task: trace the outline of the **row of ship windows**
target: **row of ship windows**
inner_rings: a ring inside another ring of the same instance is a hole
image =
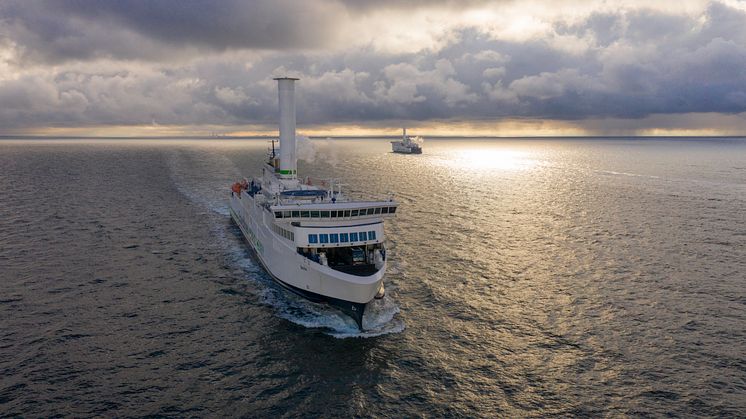
[[[378,207],[374,208],[348,210],[314,211],[275,211],[275,218],[341,218],[363,216],[368,215],[391,214],[395,213],[397,207]]]
[[[314,244],[319,243],[323,244],[330,243],[342,243],[363,241],[372,240],[376,240],[376,231],[370,231],[366,232],[343,233],[319,234],[308,234],[308,240],[309,244]]]
[[[294,241],[294,233],[290,231],[284,229],[276,225],[272,225],[272,230],[273,228],[274,232],[291,241]]]

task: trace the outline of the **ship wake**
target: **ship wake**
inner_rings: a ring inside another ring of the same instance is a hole
[[[335,338],[366,338],[401,332],[404,330],[404,322],[396,316],[400,310],[394,299],[387,294],[384,298],[368,303],[363,319],[363,325],[364,331],[360,331],[353,320],[335,308],[327,305],[314,303],[293,294],[277,285],[265,287],[261,295],[263,302],[275,309],[278,316],[295,324],[311,329],[316,329]]]

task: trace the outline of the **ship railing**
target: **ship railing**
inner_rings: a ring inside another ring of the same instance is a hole
[[[341,183],[339,179],[329,178],[325,179],[308,176],[300,180],[303,184],[320,188],[328,191],[328,195],[336,197],[340,199],[339,195],[342,194],[342,186],[349,186],[345,183]],[[354,196],[363,200],[388,200],[393,197],[391,193],[383,195],[384,194],[373,194],[368,192],[354,191],[347,190],[343,195]]]
[[[307,199],[285,198],[278,197],[272,201],[274,205],[295,205],[318,204],[328,204],[339,203],[337,204],[356,202],[368,202],[372,203],[387,202],[394,202],[394,198],[393,195],[376,195],[360,193],[361,194],[351,193],[344,194],[336,194],[331,200],[327,197],[321,198]]]
[[[355,202],[359,201],[368,202],[394,202],[394,197],[393,193],[383,194],[377,194],[373,193],[351,190],[344,193],[344,199],[340,202]]]

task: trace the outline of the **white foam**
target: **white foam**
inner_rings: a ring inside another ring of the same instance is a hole
[[[648,175],[639,174],[624,172],[623,172],[600,170],[595,171],[598,173],[613,175],[618,176],[640,177],[650,178],[654,179],[658,179],[659,177],[658,176]]]
[[[404,323],[396,317],[400,310],[393,299],[387,296],[380,300],[374,300],[367,305],[363,320],[364,331],[360,332],[355,322],[336,308],[327,305],[314,303],[283,289],[279,285],[271,284],[265,284],[259,294],[263,303],[273,308],[276,312],[277,316],[298,325],[311,329],[316,329],[335,338],[365,338],[400,332],[404,330]]]

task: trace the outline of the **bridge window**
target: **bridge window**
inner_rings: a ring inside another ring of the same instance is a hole
[[[301,217],[304,218],[309,218],[310,216],[310,215],[309,211],[301,211]]]
[[[310,211],[310,214],[311,218],[319,218],[320,212],[321,211]]]
[[[276,212],[275,213],[275,218],[282,218],[282,212],[278,211]]]
[[[374,231],[368,231],[368,236],[369,240],[376,240],[376,232]]]
[[[330,212],[328,211],[321,211],[321,217],[324,218],[329,218],[330,216]]]
[[[318,243],[318,238],[317,234],[309,234],[308,237],[308,242],[313,244]]]
[[[329,234],[329,239],[330,243],[338,243],[339,239],[339,235],[336,233],[331,233],[333,234]]]
[[[358,216],[359,210],[355,209],[357,210],[351,210],[351,216],[354,217]]]
[[[358,241],[358,233],[354,232],[352,233],[350,233],[350,240],[351,242],[355,242]]]
[[[359,233],[360,241],[367,241],[367,233],[365,232],[361,232]]]
[[[389,213],[393,214],[394,213],[396,212],[397,207],[390,207],[389,209]]]
[[[343,243],[347,242],[349,241],[347,233],[340,233],[340,242]]]
[[[376,215],[381,214],[381,209],[382,208],[378,207],[376,208],[375,209],[375,213]]]
[[[292,217],[296,218],[300,217],[300,211],[292,211]]]
[[[368,211],[368,215],[374,215],[375,213],[375,209],[373,208],[369,208]]]
[[[290,218],[291,216],[291,212],[289,211],[283,211],[283,218]]]
[[[381,209],[381,213],[384,214],[388,214],[389,212],[389,208],[387,207],[382,207]]]
[[[351,215],[351,211],[349,210],[345,210],[344,213],[344,217],[350,217]]]
[[[320,243],[328,243],[329,241],[329,239],[328,234],[321,234],[319,235]]]

